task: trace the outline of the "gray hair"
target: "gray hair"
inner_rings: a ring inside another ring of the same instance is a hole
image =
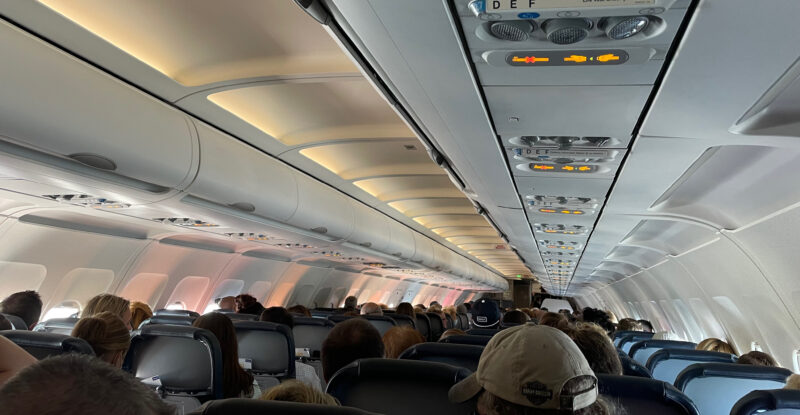
[[[132,376],[92,356],[77,354],[66,354],[45,359],[23,370],[5,384],[0,390],[0,407],[6,413],[18,415],[73,415],[100,414],[135,415],[139,414],[154,415],[175,415],[175,408],[162,401],[155,392]]]

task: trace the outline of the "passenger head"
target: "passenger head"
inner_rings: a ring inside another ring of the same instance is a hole
[[[745,364],[757,366],[777,367],[778,365],[774,358],[768,354],[763,352],[757,351],[752,351],[742,355],[738,358],[737,363],[741,364]]]
[[[490,328],[498,326],[501,318],[500,310],[498,304],[492,300],[483,298],[477,301],[474,305],[471,313],[472,317],[472,324],[477,327],[482,328]]]
[[[125,299],[112,294],[105,293],[93,297],[88,301],[81,314],[81,317],[90,317],[103,312],[110,312],[121,318],[123,322],[129,330],[132,330],[131,323],[131,319],[132,315],[129,301]]]
[[[138,329],[143,321],[152,317],[153,313],[150,307],[146,304],[142,302],[135,301],[130,303],[131,317],[131,325],[132,329]]]
[[[302,305],[298,304],[288,308],[287,311],[291,313],[305,317],[312,317],[312,316],[308,308]]]
[[[783,389],[787,389],[800,390],[800,375],[795,374],[791,374],[786,380],[786,384]]]
[[[399,314],[407,315],[413,318],[417,317],[413,307],[410,303],[406,302],[403,302],[399,304],[398,305],[396,309],[396,313]]]
[[[733,346],[726,342],[722,340],[715,338],[709,338],[702,341],[696,346],[696,350],[700,350],[711,351],[734,354],[735,355],[737,354]]]
[[[74,415],[97,414],[133,415],[173,415],[176,409],[162,400],[154,391],[132,376],[92,356],[70,353],[45,359],[23,370],[0,388],[0,407],[4,413],[19,415]]]
[[[451,328],[444,331],[438,340],[438,341],[442,341],[448,337],[459,335],[467,335],[467,333],[463,330],[455,328]]]
[[[542,316],[539,321],[540,325],[548,326],[560,329],[565,329],[569,326],[569,322],[566,316],[562,314],[552,312],[548,312]]]
[[[251,295],[247,294],[241,294],[235,298],[236,304],[236,312],[246,314],[260,315],[264,308],[257,300],[256,298]]]
[[[384,354],[384,345],[380,334],[374,326],[364,319],[360,318],[353,318],[336,324],[322,344],[321,356],[323,371],[323,376],[327,382],[338,370],[356,360],[364,358],[381,358]]]
[[[427,311],[427,307],[426,307],[422,304],[418,304],[414,306],[415,310],[418,308],[422,310],[422,312],[423,312]]]
[[[433,312],[438,313],[442,312],[442,307],[439,303],[433,302],[429,305],[429,306],[427,310],[429,312]]]
[[[383,315],[383,311],[382,310],[378,304],[371,302],[369,302],[364,304],[361,308],[361,314],[364,315]]]
[[[505,313],[502,319],[502,323],[507,324],[514,324],[516,325],[523,324],[529,321],[528,316],[524,312],[515,309]]]
[[[398,358],[403,351],[416,344],[423,343],[426,341],[425,340],[418,330],[408,326],[397,326],[388,330],[383,336],[383,341],[385,349],[385,357],[388,358],[394,359]]]
[[[294,318],[288,310],[282,307],[269,307],[262,312],[259,318],[260,321],[270,322],[280,324],[286,325],[290,328],[294,328]]]
[[[481,355],[477,371],[451,388],[449,392],[450,401],[461,403],[478,396],[477,412],[482,415],[579,413],[584,414],[606,414],[611,413],[605,402],[598,398],[597,378],[582,353],[565,333],[550,327],[525,324],[500,331],[489,342]]]
[[[357,307],[357,301],[358,303],[357,297],[353,296],[348,296],[345,300],[344,305],[344,309],[348,310],[349,311],[355,310]]]
[[[563,330],[574,341],[588,362],[593,371],[597,374],[603,374],[622,375],[623,373],[621,362],[615,346],[604,330],[594,323],[581,323],[576,328]]]
[[[234,327],[231,319],[222,313],[212,312],[200,316],[194,322],[192,326],[208,330],[218,339],[221,349],[223,368],[223,393],[225,398],[246,397],[250,397],[253,393],[253,376],[243,370],[239,363],[238,350],[238,343]]]
[[[221,298],[218,304],[220,310],[223,311],[235,311],[236,309],[236,298],[233,296],[227,296],[222,298]]]
[[[637,320],[630,318],[624,318],[619,321],[617,327],[617,331],[642,331],[642,326]]]
[[[30,290],[15,293],[5,298],[0,305],[0,312],[17,316],[23,320],[30,330],[37,324],[41,314],[42,308],[42,302],[39,294],[35,291]]]
[[[651,322],[647,320],[641,319],[637,321],[642,325],[642,331],[646,332],[653,333],[655,332],[654,328]]]
[[[130,345],[131,339],[129,330],[118,316],[110,312],[103,312],[90,317],[81,318],[74,327],[71,333],[71,336],[83,339],[91,346],[97,357],[110,364],[121,369],[126,354]]]
[[[0,314],[0,330],[12,330],[13,326],[9,320],[2,314]]]
[[[295,379],[290,379],[277,386],[271,388],[260,397],[261,400],[291,402],[325,405],[336,406],[340,405],[338,401],[332,396],[325,393],[305,383]]]

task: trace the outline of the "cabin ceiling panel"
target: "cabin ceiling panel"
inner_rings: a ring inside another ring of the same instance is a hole
[[[398,141],[378,140],[340,143],[316,146],[300,150],[300,154],[314,161],[346,180],[353,180],[370,177],[381,176],[414,175],[441,175],[443,170],[434,164],[416,139]]]
[[[414,199],[400,200],[388,203],[388,205],[409,217],[413,218],[419,216],[445,214],[471,214],[475,212],[475,207],[470,201],[465,198],[427,198],[423,199]]]

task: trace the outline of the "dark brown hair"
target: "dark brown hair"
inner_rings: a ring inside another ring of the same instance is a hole
[[[563,315],[563,314],[551,312],[547,312],[540,318],[539,324],[556,328],[563,330],[569,326],[569,322],[566,316]]]
[[[37,323],[40,317],[42,308],[42,302],[39,294],[35,291],[30,290],[15,293],[10,295],[0,303],[0,312],[17,316],[21,318],[30,329]]]
[[[194,327],[202,328],[211,331],[217,339],[221,347],[223,363],[223,382],[224,398],[247,397],[253,395],[253,376],[245,371],[239,364],[238,349],[238,343],[234,327],[230,318],[221,313],[213,312],[202,315],[193,322]]]
[[[778,367],[777,363],[773,357],[766,353],[758,351],[752,351],[742,355],[738,358],[737,363],[741,364],[745,364],[759,366],[774,367]]]
[[[123,358],[131,343],[130,333],[125,324],[116,314],[106,311],[94,315],[90,317],[81,318],[74,327],[71,333],[71,336],[83,339],[91,346],[97,357],[109,363],[115,364],[113,360],[115,352],[123,352]]]
[[[287,309],[280,307],[270,307],[264,310],[261,314],[259,318],[260,321],[269,322],[286,325],[290,328],[294,328],[294,319]]]
[[[403,302],[399,304],[398,305],[396,309],[396,314],[400,314],[407,315],[413,318],[416,318],[416,314],[414,310],[414,307],[409,303],[407,302]]]
[[[341,368],[356,360],[364,358],[380,358],[384,356],[384,344],[380,334],[376,328],[365,319],[361,318],[352,318],[337,324],[329,333],[322,346],[321,357],[324,377],[327,382]]]
[[[622,367],[619,356],[612,342],[603,329],[598,325],[591,323],[582,323],[577,328],[563,330],[576,344],[595,373],[618,375],[623,375]]]

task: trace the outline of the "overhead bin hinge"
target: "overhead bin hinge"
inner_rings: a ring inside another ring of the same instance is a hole
[[[302,8],[305,12],[321,24],[326,25],[331,21],[331,17],[327,9],[323,6],[321,2],[317,0],[294,0],[296,4]]]

